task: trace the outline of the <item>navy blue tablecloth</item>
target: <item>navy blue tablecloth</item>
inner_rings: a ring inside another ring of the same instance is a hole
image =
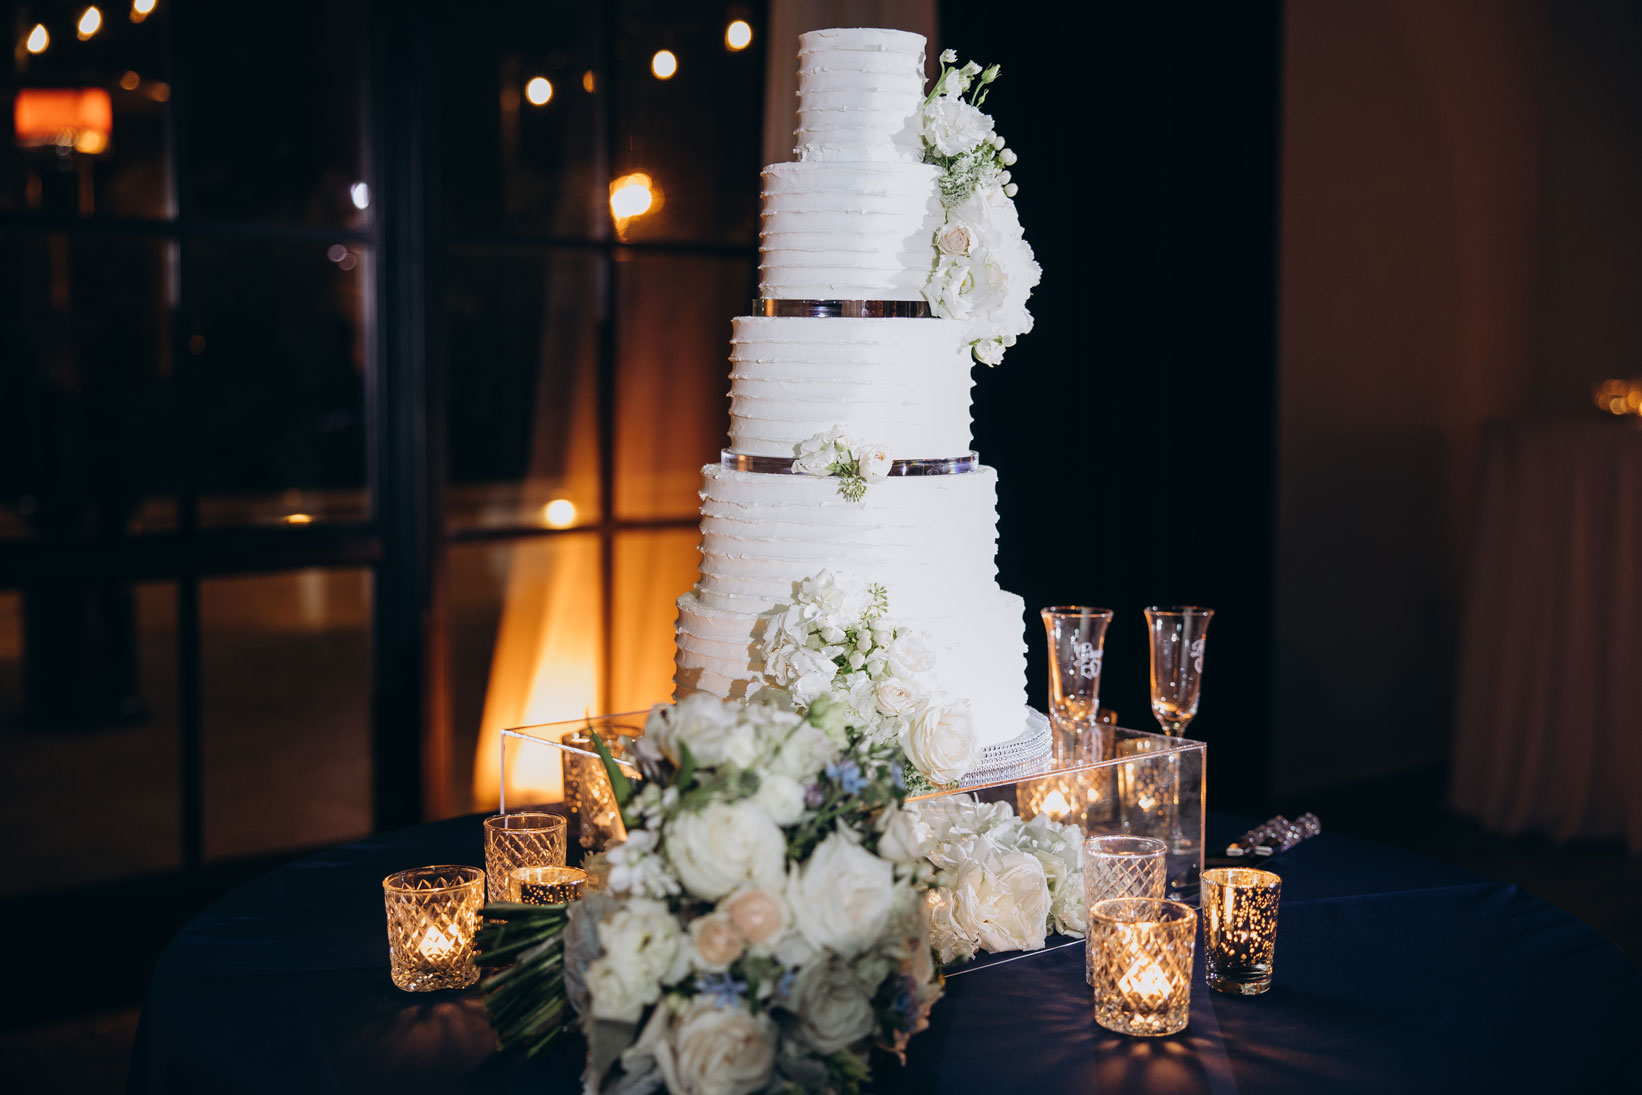
[[[1206,990],[1199,959],[1189,1027],[1174,1038],[1133,1040],[1094,1025],[1080,946],[1039,953],[953,976],[928,1030],[914,1040],[907,1066],[878,1064],[879,1090],[921,1092],[1291,1093],[1635,1090],[1642,1071],[1632,1041],[1642,1034],[1642,974],[1617,948],[1583,923],[1514,886],[1463,873],[1438,861],[1326,834],[1272,861],[1284,880],[1274,988],[1264,996],[1237,999]],[[162,955],[144,1006],[130,1073],[132,1092],[528,1092],[532,1095],[579,1091],[580,1041],[572,1036],[537,1060],[497,1052],[476,991],[404,994],[389,981],[380,880],[393,870],[432,863],[482,863],[481,821],[471,816],[370,838],[295,862],[231,893],[185,927]],[[1235,820],[1210,818],[1212,842],[1238,830]]]

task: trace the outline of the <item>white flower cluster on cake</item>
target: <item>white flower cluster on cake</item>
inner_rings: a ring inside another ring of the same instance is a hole
[[[936,695],[928,680],[936,659],[925,637],[888,619],[888,591],[824,571],[796,585],[793,602],[768,615],[761,640],[762,674],[773,699],[789,699],[799,710],[812,712],[823,698],[831,714],[870,744],[893,746],[915,771],[932,785],[948,785],[969,772],[979,755],[968,702]]]
[[[644,784],[625,804],[629,839],[608,851],[602,889],[570,908],[564,932],[564,988],[590,1042],[586,1091],[742,1094],[760,1091],[853,1092],[867,1076],[867,1053],[874,1044],[900,1053],[942,992],[927,934],[925,905],[928,874],[889,748],[847,745],[812,719],[767,705],[729,703],[699,694],[654,711],[635,746]]]
[[[840,479],[839,492],[850,501],[861,501],[869,484],[883,481],[889,474],[893,462],[887,448],[881,445],[861,444],[850,440],[840,426],[811,437],[797,444],[793,468],[796,472],[817,477],[833,476]]]
[[[942,963],[971,958],[977,951],[1039,950],[1050,932],[1081,936],[1086,930],[1081,854],[1082,834],[1076,825],[1059,823],[1042,814],[1023,822],[1007,803],[979,803],[969,796],[950,796],[918,803],[923,852],[939,871],[930,900],[931,940]]]
[[[972,61],[957,67],[954,50],[941,53],[942,72],[926,98],[919,117],[924,146],[924,161],[941,167],[941,199],[947,216],[935,236],[936,260],[923,295],[939,317],[967,321],[966,336],[975,359],[987,365],[999,365],[1006,349],[1033,326],[1026,304],[1042,273],[1025,238],[1012,200],[1018,189],[1010,171],[1017,158],[995,131],[991,117],[979,109],[999,71],[998,64],[983,69]]]

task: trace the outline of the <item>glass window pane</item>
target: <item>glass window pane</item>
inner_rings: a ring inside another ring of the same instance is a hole
[[[354,246],[251,240],[202,240],[192,245],[193,318],[189,350],[195,361],[200,412],[193,420],[201,525],[219,526],[367,517],[370,508],[366,485],[365,350],[362,295],[369,254]]]
[[[276,575],[214,579],[201,582],[202,678],[205,844],[206,858],[234,857],[335,842],[369,832],[372,824],[370,571],[313,569]]]
[[[615,50],[616,142],[610,170],[613,178],[640,172],[649,176],[656,196],[649,211],[630,220],[624,234],[628,240],[682,240],[756,244],[759,224],[759,186],[762,158],[765,26],[753,19],[754,41],[750,48],[733,52],[725,46],[726,9],[714,6],[665,4],[654,0],[628,0],[620,5],[621,27]],[[676,56],[676,74],[664,80],[653,75],[652,58],[663,47]]]
[[[176,659],[176,594],[174,584],[123,585],[87,583],[0,593],[0,746],[6,758],[0,769],[0,831],[7,833],[8,870],[0,873],[0,895],[97,882],[180,866],[179,746]]]
[[[0,210],[41,212],[61,216],[165,217],[170,213],[169,124],[170,75],[167,63],[167,4],[137,23],[107,7],[101,30],[85,42],[76,40],[75,21],[86,6],[13,5],[4,29],[18,36],[9,86],[0,96],[9,129],[0,145]],[[47,28],[40,53],[29,53],[29,39],[36,24]]]
[[[610,233],[606,179],[597,171],[605,139],[605,93],[597,74],[603,63],[604,6],[566,1],[515,0],[446,6],[446,40],[462,42],[462,48],[442,50],[443,182],[447,223],[454,229],[480,231],[510,230],[574,238],[596,238]],[[547,81],[547,87],[527,88],[535,78]]]
[[[289,10],[237,3],[194,4],[179,22],[179,48],[188,61],[188,89],[181,121],[186,137],[184,179],[190,215],[206,219],[337,225],[364,224],[369,193],[354,186],[367,180],[363,164],[364,62],[367,44],[364,0],[330,0]]]
[[[746,313],[757,285],[754,260],[642,254],[617,265],[617,335],[618,357],[615,453],[615,510],[622,518],[687,518],[698,512],[701,465],[716,460],[727,442],[730,318]]]
[[[499,730],[506,727],[578,718],[587,713],[603,713],[604,616],[599,537],[594,532],[539,536],[510,542],[454,545],[449,550],[449,658],[453,734],[451,802],[454,810],[493,808],[497,798]]]
[[[599,520],[597,377],[598,362],[599,260],[585,253],[558,251],[543,255],[457,250],[449,256],[447,302],[450,354],[447,390],[449,441],[449,522],[452,527],[569,527]]]
[[[0,404],[7,422],[0,432],[0,536],[105,537],[173,528],[175,524],[176,427],[171,376],[168,276],[173,245],[156,240],[72,238],[57,234],[0,237],[0,363]]]
[[[615,584],[612,611],[612,639],[611,690],[613,712],[640,710],[672,698],[677,597],[694,587],[699,571],[699,530],[690,528],[618,533],[614,547]]]

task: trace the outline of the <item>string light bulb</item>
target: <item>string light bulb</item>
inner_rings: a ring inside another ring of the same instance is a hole
[[[102,16],[100,10],[95,6],[88,6],[77,23],[77,34],[79,39],[83,41],[91,38],[99,31],[102,25]]]
[[[28,36],[25,44],[29,54],[40,54],[50,45],[50,36],[43,24],[36,24]]]
[[[140,23],[155,10],[156,0],[133,0],[130,18],[133,23]]]
[[[675,54],[668,50],[664,49],[656,52],[653,57],[651,67],[656,78],[663,80],[671,79],[678,71],[678,61]]]
[[[753,35],[751,27],[746,21],[737,19],[727,26],[725,36],[726,46],[732,51],[739,51],[748,47],[751,43]]]
[[[527,83],[525,89],[525,97],[532,105],[541,106],[549,102],[553,94],[553,87],[550,81],[543,77],[538,76],[530,79]]]

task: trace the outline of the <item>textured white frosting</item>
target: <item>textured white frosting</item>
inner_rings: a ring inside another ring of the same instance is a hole
[[[737,472],[711,465],[704,469],[701,581],[679,603],[677,686],[679,695],[698,690],[731,697],[743,695],[761,667],[755,640],[760,617],[776,605],[790,603],[794,584],[825,569],[884,585],[890,596],[890,617],[927,634],[937,654],[934,687],[970,700],[982,745],[1007,740],[1021,733],[1025,668],[1022,600],[999,589],[995,579],[996,473],[987,467],[965,475],[891,479],[871,486],[863,503],[847,502],[832,479]]]
[[[945,219],[937,188],[939,168],[923,164],[786,163],[765,168],[761,236],[760,295],[779,299],[919,300],[935,263],[934,234]]]
[[[800,36],[798,83],[799,115],[795,153],[801,161],[920,161],[922,148],[916,118],[924,93],[924,37],[913,33],[890,30],[853,28],[812,31]]]
[[[886,446],[894,459],[961,457],[970,450],[971,359],[961,322],[941,319],[809,318],[740,317],[733,320],[730,447],[738,453],[792,457],[799,442],[839,426],[852,440]]]

